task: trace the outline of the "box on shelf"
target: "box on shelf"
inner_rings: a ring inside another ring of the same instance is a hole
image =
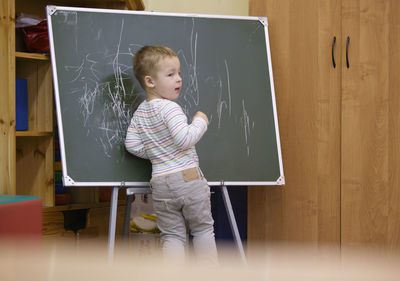
[[[62,183],[62,172],[60,171],[55,171],[54,173],[54,177],[55,183]]]
[[[55,182],[55,192],[56,194],[60,194],[67,193],[68,191],[68,186],[64,186],[62,182]]]
[[[15,100],[16,108],[16,114],[15,119],[16,117],[16,122],[15,127],[16,131],[24,131],[28,130],[28,101],[27,84],[27,80],[25,79],[16,79],[16,102]]]
[[[55,194],[55,205],[65,205],[69,204],[71,197],[69,193],[61,193],[59,194]]]

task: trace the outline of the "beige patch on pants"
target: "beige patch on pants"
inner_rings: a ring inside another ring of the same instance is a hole
[[[197,168],[191,168],[182,171],[183,178],[185,182],[188,182],[199,179],[200,178],[199,175]]]

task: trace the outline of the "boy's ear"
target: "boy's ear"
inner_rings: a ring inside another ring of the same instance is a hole
[[[144,77],[144,81],[147,87],[149,88],[153,88],[155,85],[154,86],[154,81],[152,77],[148,75]]]

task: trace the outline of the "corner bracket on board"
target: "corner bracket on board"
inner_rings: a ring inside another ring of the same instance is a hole
[[[258,18],[259,20],[264,26],[265,28],[268,24],[268,19],[265,17],[260,17]]]
[[[75,185],[75,181],[68,176],[64,176],[63,178],[64,182],[64,185],[67,186],[71,186]]]
[[[52,15],[56,12],[57,8],[56,6],[49,5],[45,8],[47,8],[47,14],[51,16]]]
[[[285,185],[285,180],[284,176],[282,176],[278,178],[276,182],[278,186],[279,185]]]

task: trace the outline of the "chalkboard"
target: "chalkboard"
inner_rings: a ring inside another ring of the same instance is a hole
[[[208,130],[196,147],[200,160],[200,165],[210,185],[283,185],[284,181],[271,66],[267,25],[267,18],[177,14],[48,6],[47,11],[57,114],[64,184],[68,186],[136,186],[147,185],[151,176],[151,163],[128,153],[124,146],[126,131],[135,110],[146,96],[133,74],[132,57],[137,50],[146,45],[164,45],[174,50],[180,59],[183,84],[181,94],[177,102],[182,106],[190,121],[195,112],[200,110],[206,113],[211,121]]]

